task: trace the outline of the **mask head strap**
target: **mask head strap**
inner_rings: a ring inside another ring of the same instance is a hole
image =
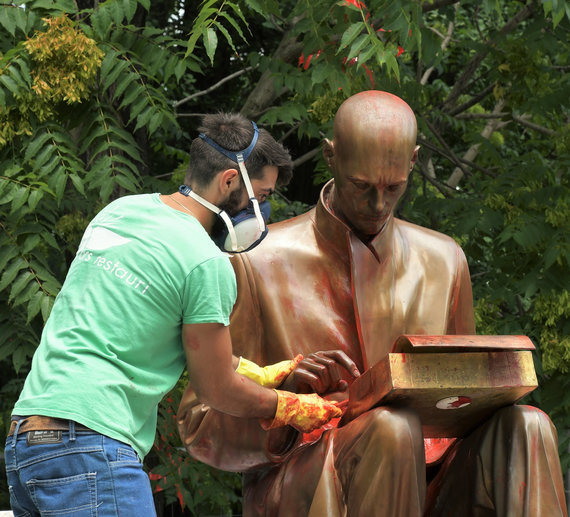
[[[198,134],[200,138],[230,159],[234,162],[239,164],[240,161],[244,162],[249,156],[257,143],[259,131],[257,125],[252,120],[252,124],[254,129],[254,135],[252,140],[248,147],[240,151],[231,151],[226,149],[222,147],[203,133]]]
[[[199,137],[215,149],[227,157],[238,165],[250,201],[253,207],[255,215],[259,225],[260,230],[263,231],[265,227],[265,222],[261,213],[258,202],[254,195],[250,180],[245,166],[245,162],[253,150],[258,140],[259,130],[255,122],[251,121],[254,129],[254,134],[251,142],[248,147],[240,151],[231,151],[222,147],[206,135],[200,132]]]
[[[228,229],[228,231],[231,241],[233,250],[237,250],[237,239],[235,231],[230,217],[227,213],[211,203],[202,197],[192,190],[190,186],[184,185],[180,185],[179,192],[184,195],[191,197],[207,208],[214,212],[220,217],[221,217],[225,224]]]

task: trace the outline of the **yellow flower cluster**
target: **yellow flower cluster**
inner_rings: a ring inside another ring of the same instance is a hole
[[[87,97],[90,85],[95,76],[103,58],[103,52],[97,46],[95,41],[89,38],[79,29],[73,25],[71,20],[65,14],[55,18],[46,18],[47,30],[36,34],[25,42],[26,48],[35,63],[32,88],[35,94],[46,101],[76,103]]]
[[[104,54],[95,41],[89,38],[64,15],[44,19],[48,29],[43,32],[38,32],[23,44],[33,63],[31,72],[33,80],[31,89],[27,89],[20,84],[19,90],[13,94],[15,102],[0,107],[0,148],[6,145],[19,135],[32,135],[32,113],[41,123],[53,117],[58,104],[64,102],[68,104],[78,103],[87,98],[91,86],[102,61]],[[0,63],[0,74],[10,75],[10,61],[4,64]]]

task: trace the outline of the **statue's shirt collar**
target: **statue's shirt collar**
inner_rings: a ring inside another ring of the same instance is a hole
[[[322,188],[319,201],[316,207],[315,220],[315,225],[319,233],[326,239],[327,245],[335,251],[342,257],[348,259],[351,255],[351,243],[357,238],[352,229],[339,218],[334,213],[330,206],[330,202],[334,191],[334,180],[331,180]],[[384,263],[393,253],[393,248],[394,218],[392,214],[386,223],[384,227],[372,240],[367,243],[360,241],[370,252],[380,264]]]

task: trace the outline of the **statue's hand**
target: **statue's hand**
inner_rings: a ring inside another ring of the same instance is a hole
[[[360,373],[354,361],[341,350],[329,350],[316,352],[309,355],[301,361],[284,382],[281,387],[285,390],[300,393],[315,393],[324,394],[332,392],[344,391],[348,388],[348,384],[346,380],[347,376],[358,377]]]

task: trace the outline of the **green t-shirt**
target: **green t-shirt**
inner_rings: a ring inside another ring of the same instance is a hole
[[[236,280],[228,258],[215,245],[199,222],[193,217],[168,207],[160,200],[159,193],[124,197],[111,203],[96,216],[88,227],[45,327],[21,395],[13,411],[14,415],[43,415],[74,420],[98,432],[132,445],[141,458],[148,453],[154,441],[158,403],[177,381],[186,363],[181,337],[182,324],[219,322],[227,326],[236,297]]]

